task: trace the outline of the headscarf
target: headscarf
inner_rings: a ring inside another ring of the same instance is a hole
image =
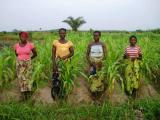
[[[29,33],[27,32],[20,32],[19,35],[20,37],[22,35],[26,37],[27,38],[29,38]]]

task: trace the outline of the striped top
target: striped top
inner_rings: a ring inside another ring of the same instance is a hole
[[[141,53],[142,55],[141,50],[139,46],[133,46],[135,47],[129,46],[125,49],[125,55],[129,58],[138,58]]]

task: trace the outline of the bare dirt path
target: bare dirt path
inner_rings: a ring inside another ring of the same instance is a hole
[[[88,85],[86,80],[82,77],[78,77],[75,81],[75,85],[72,92],[68,97],[69,104],[70,103],[76,104],[81,103],[91,103],[92,101],[90,93],[88,89]]]
[[[68,103],[73,104],[89,104],[93,102],[91,95],[88,89],[88,85],[87,80],[80,76],[75,81],[75,85],[72,92],[68,96],[68,100],[67,98]],[[6,89],[1,89],[0,92],[0,102],[3,102],[13,100],[18,102],[21,98],[21,96],[18,85],[18,81],[16,80],[15,80],[11,82],[11,87]],[[108,100],[112,103],[123,103],[127,101],[128,99],[128,98],[126,94],[122,92],[120,85],[116,82],[115,83],[114,89],[112,92],[108,97],[108,90],[106,90],[101,99],[102,99],[101,102]],[[49,85],[42,88],[37,89],[36,91],[31,98],[33,102],[40,102],[49,104],[52,103],[56,103],[56,101],[53,101],[53,100],[51,96],[51,89]],[[148,84],[141,84],[140,88],[138,92],[138,99],[141,99],[155,97],[159,95],[152,85]]]

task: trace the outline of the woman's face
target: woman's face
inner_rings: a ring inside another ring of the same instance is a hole
[[[99,33],[94,33],[93,36],[95,41],[99,41],[100,37]]]
[[[22,43],[26,43],[28,39],[28,35],[27,34],[23,34],[23,32],[20,36],[20,39]]]
[[[59,30],[59,35],[61,39],[65,39],[66,33],[66,31],[62,30],[60,32]]]
[[[135,46],[137,42],[136,37],[135,39],[134,37],[130,39],[130,44],[133,46]]]

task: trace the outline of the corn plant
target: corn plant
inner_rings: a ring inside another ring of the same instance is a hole
[[[108,87],[111,92],[114,88],[114,82],[117,81],[119,82],[121,86],[123,92],[124,86],[124,75],[123,68],[125,68],[125,64],[123,62],[123,58],[124,50],[129,44],[129,40],[128,40],[130,35],[134,34],[136,35],[138,39],[138,43],[137,44],[141,47],[143,55],[142,64],[142,73],[143,77],[146,81],[150,82],[151,80],[155,82],[159,82],[160,70],[160,64],[159,60],[160,56],[160,46],[159,42],[160,36],[159,34],[154,34],[149,32],[143,33],[133,33],[129,34],[123,33],[114,33],[102,32],[101,42],[102,40],[107,46],[108,51],[106,59],[104,63],[103,73],[105,77],[105,80],[108,84],[107,88]],[[32,35],[33,40],[32,41],[34,42],[37,49],[38,56],[32,61],[33,66],[33,70],[32,79],[38,82],[38,83],[42,81],[46,82],[51,79],[52,71],[52,62],[51,53],[53,40],[58,39],[59,39],[57,32],[49,32],[43,33],[33,32]],[[74,52],[75,50],[74,56],[72,60],[72,66],[76,69],[75,76],[79,76],[83,74],[85,77],[88,76],[84,71],[84,70],[88,65],[87,61],[86,60],[86,52],[87,46],[92,39],[92,33],[90,32],[68,32],[67,36],[67,40],[71,40],[73,42],[74,46]],[[9,47],[4,47],[0,52],[1,52],[0,57],[0,78],[1,84],[7,83],[15,79],[15,64],[16,58],[14,54],[14,51]],[[36,40],[36,38],[43,38],[43,40]],[[74,83],[70,82],[72,86],[72,84]],[[69,69],[71,68],[66,68]]]
[[[2,54],[0,56],[0,87],[1,87],[5,84],[6,84],[10,81],[14,79],[15,79],[15,65],[14,52],[9,49],[11,48],[6,48],[8,47],[4,48],[2,51]]]

